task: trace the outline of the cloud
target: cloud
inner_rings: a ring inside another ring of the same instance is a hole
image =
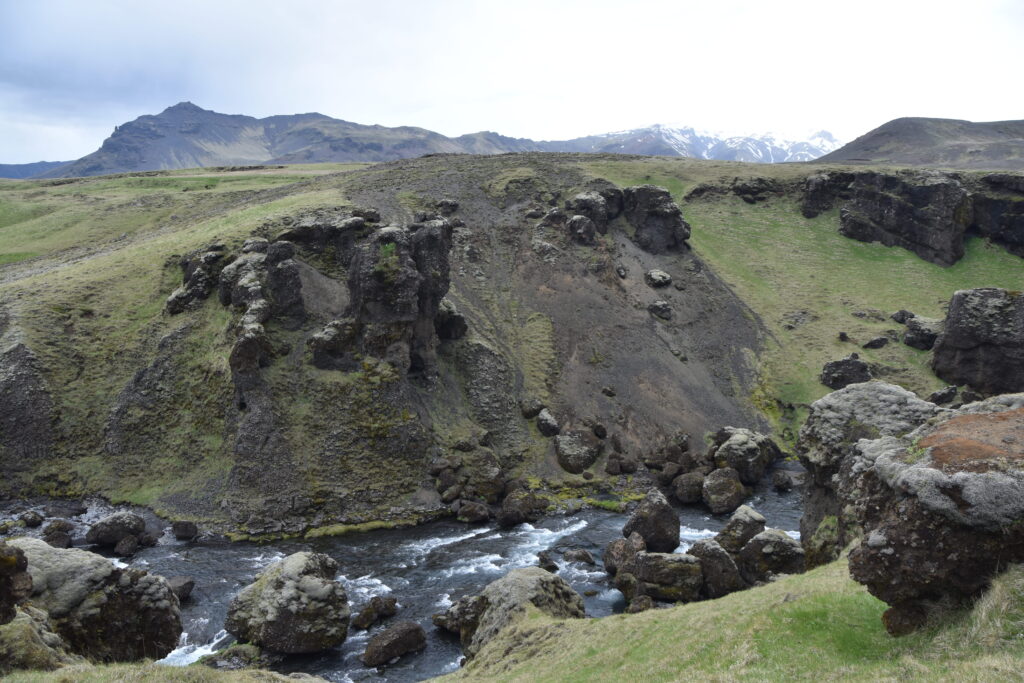
[[[960,3],[863,0],[858,3],[650,0],[630,3],[526,0],[503,3],[464,0],[345,2],[311,0],[144,3],[122,1],[0,0],[0,162],[21,162],[49,155],[57,144],[68,144],[66,158],[94,150],[114,125],[186,99],[218,111],[259,116],[314,111],[362,123],[423,126],[452,136],[485,128],[521,138],[558,139],[671,121],[730,132],[774,131],[794,135],[826,128],[848,139],[897,116],[922,115],[986,120],[1021,117],[1010,90],[1024,25],[1019,5],[1001,0],[976,0],[968,9]]]

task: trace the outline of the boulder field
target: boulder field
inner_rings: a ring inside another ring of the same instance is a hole
[[[923,318],[903,309],[891,315],[893,320],[907,327],[901,337],[904,344],[925,351],[932,351],[931,366],[937,376],[951,384],[953,395],[940,394],[935,398],[944,403],[951,402],[959,386],[980,397],[1024,390],[1024,297],[1017,291],[989,287],[956,291],[948,303],[946,319]],[[872,379],[871,367],[855,353],[846,358],[826,363],[819,378],[821,383],[836,390]]]
[[[768,581],[781,574],[803,573],[805,566],[805,552],[798,541],[777,529],[766,529],[764,517],[746,505],[738,507],[722,530],[713,538],[700,540],[683,553],[672,552],[680,545],[678,517],[662,493],[656,489],[649,492],[622,529],[624,538],[611,541],[604,551],[604,568],[614,579],[614,584],[626,597],[629,613],[652,608],[654,601],[685,602],[715,598]]]

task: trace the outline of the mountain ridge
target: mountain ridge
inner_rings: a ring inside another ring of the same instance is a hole
[[[1019,169],[1024,167],[1024,120],[973,122],[964,120],[921,117],[902,117],[885,123],[820,158],[820,162],[929,166],[953,168]]]
[[[180,102],[155,115],[144,115],[117,127],[97,151],[70,162],[31,172],[11,164],[8,177],[52,178],[101,175],[114,173],[229,165],[389,161],[435,153],[493,154],[536,151],[635,154],[650,156],[677,156],[760,163],[812,160],[839,146],[833,137],[824,131],[807,141],[787,141],[768,135],[721,137],[696,131],[693,127],[679,128],[657,124],[648,127],[558,141],[537,141],[485,131],[450,137],[416,126],[391,127],[353,123],[314,112],[258,118],[237,114],[224,114],[203,109],[190,102]]]

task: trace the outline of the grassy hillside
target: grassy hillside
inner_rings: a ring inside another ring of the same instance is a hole
[[[917,634],[897,639],[888,636],[879,619],[886,606],[849,578],[845,559],[801,575],[785,577],[777,582],[715,600],[598,619],[556,621],[536,610],[488,644],[470,665],[444,680],[530,681],[824,681],[1024,681],[1024,568],[1017,566],[996,580],[992,589],[969,611],[947,613],[940,624]]]
[[[968,239],[965,257],[948,269],[925,261],[907,250],[860,242],[839,235],[837,210],[809,219],[803,217],[792,194],[751,205],[731,194],[685,202],[684,195],[701,182],[726,182],[735,177],[764,176],[789,184],[810,174],[814,169],[804,165],[763,166],[654,160],[587,164],[589,171],[623,185],[647,182],[667,186],[680,203],[693,229],[691,245],[760,317],[772,334],[761,361],[762,382],[754,398],[790,440],[802,421],[807,404],[831,391],[816,379],[824,363],[855,352],[872,365],[876,376],[926,396],[944,384],[929,371],[930,354],[896,342],[876,350],[861,349],[859,345],[894,329],[902,334],[902,327],[887,317],[902,308],[926,317],[944,317],[944,308],[955,290],[987,286],[1024,290],[1024,261],[979,238]],[[838,332],[846,331],[853,342],[838,342]]]

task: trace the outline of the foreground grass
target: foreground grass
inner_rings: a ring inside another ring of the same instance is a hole
[[[203,683],[212,682],[243,683],[263,681],[282,681],[293,680],[286,676],[262,670],[243,671],[219,671],[203,666],[177,667],[149,663],[137,664],[68,667],[54,672],[19,672],[7,675],[3,680],[12,683],[34,683],[38,682],[57,683]]]
[[[1024,569],[1017,567],[998,579],[990,592],[970,610],[945,614],[943,622],[922,633],[895,640],[886,633],[879,619],[886,606],[849,578],[845,559],[801,575],[783,578],[776,583],[727,596],[723,599],[600,619],[556,621],[536,611],[487,645],[469,666],[448,678],[458,680],[525,681],[788,681],[799,680],[890,681],[903,680],[1024,681]]]

